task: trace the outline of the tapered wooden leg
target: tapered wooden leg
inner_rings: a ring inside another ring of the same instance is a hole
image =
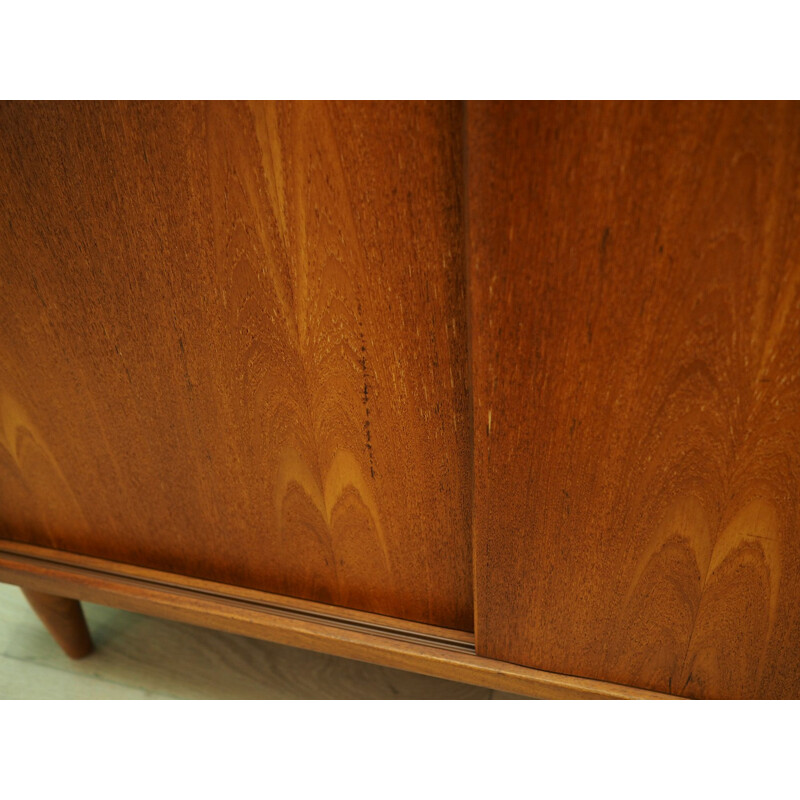
[[[59,645],[70,658],[79,659],[89,655],[93,650],[93,645],[80,602],[72,599],[60,597],[22,588],[24,594],[34,611]]]

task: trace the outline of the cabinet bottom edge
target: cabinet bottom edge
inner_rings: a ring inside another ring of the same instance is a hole
[[[36,591],[239,634],[273,642],[446,679],[542,699],[674,699],[670,695],[594,680],[538,670],[476,655],[473,634],[217,583],[0,539],[0,582],[14,584]]]

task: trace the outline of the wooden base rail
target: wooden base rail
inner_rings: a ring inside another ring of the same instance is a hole
[[[27,594],[35,593],[96,603],[344,657],[534,697],[556,699],[668,699],[669,695],[593,680],[546,672],[476,655],[473,634],[236,587],[18,543],[0,540],[0,581],[22,586]]]

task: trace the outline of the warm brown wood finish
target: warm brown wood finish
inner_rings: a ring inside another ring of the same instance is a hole
[[[34,586],[43,591],[57,590],[79,599],[317,651],[533,697],[552,699],[666,699],[665,695],[597,681],[559,675],[479,657],[475,653],[472,634],[355,611],[164,573],[13,542],[0,542],[0,581]]]
[[[462,119],[458,104],[12,104],[0,106],[0,533],[6,538],[467,630],[472,628],[470,512],[471,458],[461,197]]]
[[[59,645],[70,658],[79,659],[89,655],[93,650],[93,646],[80,603],[74,599],[47,594],[22,586],[23,593],[37,615]]]
[[[470,105],[468,112],[468,168],[475,437],[476,638],[479,654],[546,669],[697,697],[800,697],[800,107],[796,104],[591,104]]]
[[[0,578],[46,594],[89,600],[515,692],[554,696],[800,697],[800,104],[772,103],[225,103],[0,103]]]

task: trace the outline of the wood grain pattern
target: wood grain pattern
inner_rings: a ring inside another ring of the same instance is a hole
[[[475,500],[476,640],[479,654],[535,667],[695,697],[800,697],[800,106],[791,103],[469,104],[467,129],[473,368],[475,387]]]
[[[0,582],[18,583],[42,591],[256,638],[460,682],[543,699],[666,699],[666,695],[624,686],[545,672],[477,656],[469,633],[416,623],[210,582],[9,541],[0,541]],[[442,646],[443,641],[462,647]]]
[[[0,528],[3,537],[466,630],[472,627],[470,538],[471,446],[467,377],[465,275],[461,223],[462,119],[457,104],[193,104],[11,104],[0,106]]]

